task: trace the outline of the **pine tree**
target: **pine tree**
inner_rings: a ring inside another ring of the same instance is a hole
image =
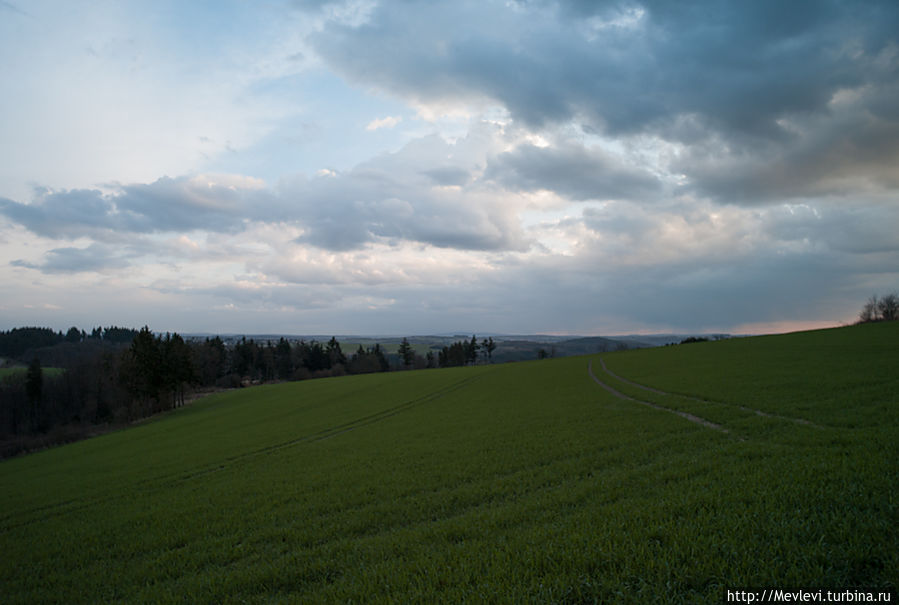
[[[478,343],[475,335],[473,335],[471,339],[465,346],[465,351],[466,363],[476,364],[478,356],[478,351],[480,347]]]
[[[409,367],[414,363],[415,355],[414,350],[406,338],[404,337],[398,349],[398,353],[402,362],[405,367]]]
[[[195,381],[196,377],[192,362],[190,349],[183,339],[179,334],[175,333],[171,335],[167,334],[162,351],[164,359],[163,368],[164,373],[163,382],[172,393],[173,399],[173,406],[184,406],[184,395],[185,385]]]
[[[31,429],[34,430],[37,425],[38,410],[42,396],[43,381],[42,368],[39,359],[34,358],[27,369],[26,376],[26,394],[29,406],[30,424]]]
[[[278,342],[275,348],[275,362],[278,378],[282,380],[286,380],[290,378],[294,371],[291,348],[289,343],[285,338],[281,337]]]
[[[162,366],[163,360],[161,349],[161,339],[157,339],[146,325],[144,326],[133,339],[128,356],[127,363],[123,364],[123,378],[127,388],[131,394],[149,404],[154,401],[158,402],[162,385],[163,370]]]
[[[331,367],[339,364],[345,366],[347,365],[347,360],[341,349],[340,345],[336,338],[332,336],[326,347],[326,352],[329,358]]]
[[[497,346],[492,337],[483,340],[481,346],[486,352],[488,359],[488,361],[492,363],[492,354],[496,347]]]

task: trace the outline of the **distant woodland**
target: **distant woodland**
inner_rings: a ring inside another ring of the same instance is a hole
[[[457,366],[491,361],[496,344],[491,337],[480,342],[473,336],[421,356],[405,338],[394,353],[388,353],[378,343],[346,354],[335,337],[326,342],[280,340],[260,342],[244,338],[227,346],[219,336],[197,340],[186,340],[176,333],[156,334],[147,327],[137,330],[112,326],[85,331],[72,326],[65,334],[47,328],[23,327],[0,333],[0,381],[0,456],[4,457],[53,444],[69,441],[182,406],[192,397],[218,389],[237,388],[265,382],[284,381],[399,370]]]

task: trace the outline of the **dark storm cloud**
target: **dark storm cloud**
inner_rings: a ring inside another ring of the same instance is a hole
[[[115,228],[121,224],[117,218],[113,218],[114,206],[99,190],[74,190],[53,193],[46,190],[37,190],[33,204],[24,204],[0,197],[0,213],[9,219],[24,226],[36,234],[48,237],[77,237],[96,230]]]
[[[133,256],[126,251],[101,244],[94,243],[85,248],[66,247],[49,250],[44,256],[43,262],[37,263],[32,263],[21,260],[12,261],[10,265],[36,269],[47,274],[93,272],[126,267],[129,263],[129,258]]]
[[[899,7],[895,2],[707,2],[647,2],[381,3],[362,26],[332,22],[312,40],[318,53],[332,66],[355,81],[422,102],[489,98],[504,105],[516,120],[538,129],[572,121],[611,136],[651,135],[705,149],[716,161],[749,167],[724,171],[690,151],[677,166],[695,190],[720,200],[755,202],[836,190],[831,178],[834,172],[844,175],[841,181],[856,187],[857,181],[895,188],[895,180],[871,163],[892,166],[897,153],[897,103]],[[858,97],[847,107],[834,106],[834,97],[849,90]]]
[[[177,178],[164,177],[150,184],[138,184],[117,187],[115,192],[105,193],[99,190],[72,190],[54,191],[38,188],[31,203],[27,205],[0,197],[0,214],[24,226],[36,234],[53,238],[74,238],[84,236],[101,236],[105,233],[130,233],[181,232],[199,229],[214,231],[235,231],[240,229],[244,220],[255,218],[272,205],[269,193],[254,189],[243,189],[205,179]]]
[[[702,2],[597,3],[594,12],[553,10],[551,3],[529,3],[517,8],[505,4],[461,2],[449,7],[431,4],[382,3],[367,24],[357,27],[334,23],[313,40],[323,57],[357,79],[435,101],[455,90],[488,94],[504,103],[516,116],[538,126],[548,120],[569,120],[581,112],[612,132],[635,131],[679,114],[699,114],[720,127],[753,133],[781,134],[775,120],[788,112],[822,112],[834,91],[866,81],[872,58],[894,38],[898,11],[889,3],[762,2],[740,3]]]
[[[484,178],[495,180],[511,190],[524,190],[547,189],[573,200],[642,199],[658,194],[661,188],[657,179],[646,171],[626,166],[611,156],[600,151],[587,149],[581,146],[569,145],[562,147],[540,147],[527,144],[496,156],[489,164]]]
[[[797,118],[792,123],[800,133],[786,144],[768,144],[758,149],[757,153],[725,152],[718,146],[694,145],[673,164],[673,169],[690,174],[693,180],[689,188],[717,199],[742,203],[760,203],[818,196],[856,196],[874,191],[894,191],[899,189],[899,114],[899,86],[895,85],[874,91],[866,91],[836,107],[825,116]],[[891,100],[890,110],[882,106]]]
[[[267,192],[255,188],[245,189],[242,184],[232,185],[227,180],[220,182],[213,176],[190,179],[186,178],[163,178],[149,184],[131,185],[123,188],[123,194],[115,199],[117,208],[128,215],[135,231],[151,232],[162,231],[186,231],[194,229],[202,229],[212,231],[235,231],[240,229],[243,219],[257,218],[258,212],[273,204]]]

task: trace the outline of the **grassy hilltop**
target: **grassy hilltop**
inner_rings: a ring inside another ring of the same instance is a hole
[[[0,463],[0,594],[3,602],[407,602],[720,602],[725,586],[895,587],[899,580],[899,321],[831,330],[513,364],[358,376],[265,386],[222,393],[135,428]]]

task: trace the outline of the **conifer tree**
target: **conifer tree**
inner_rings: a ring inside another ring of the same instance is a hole
[[[398,353],[402,362],[405,367],[409,367],[414,363],[415,355],[414,350],[408,341],[408,339],[404,337],[398,349]]]

